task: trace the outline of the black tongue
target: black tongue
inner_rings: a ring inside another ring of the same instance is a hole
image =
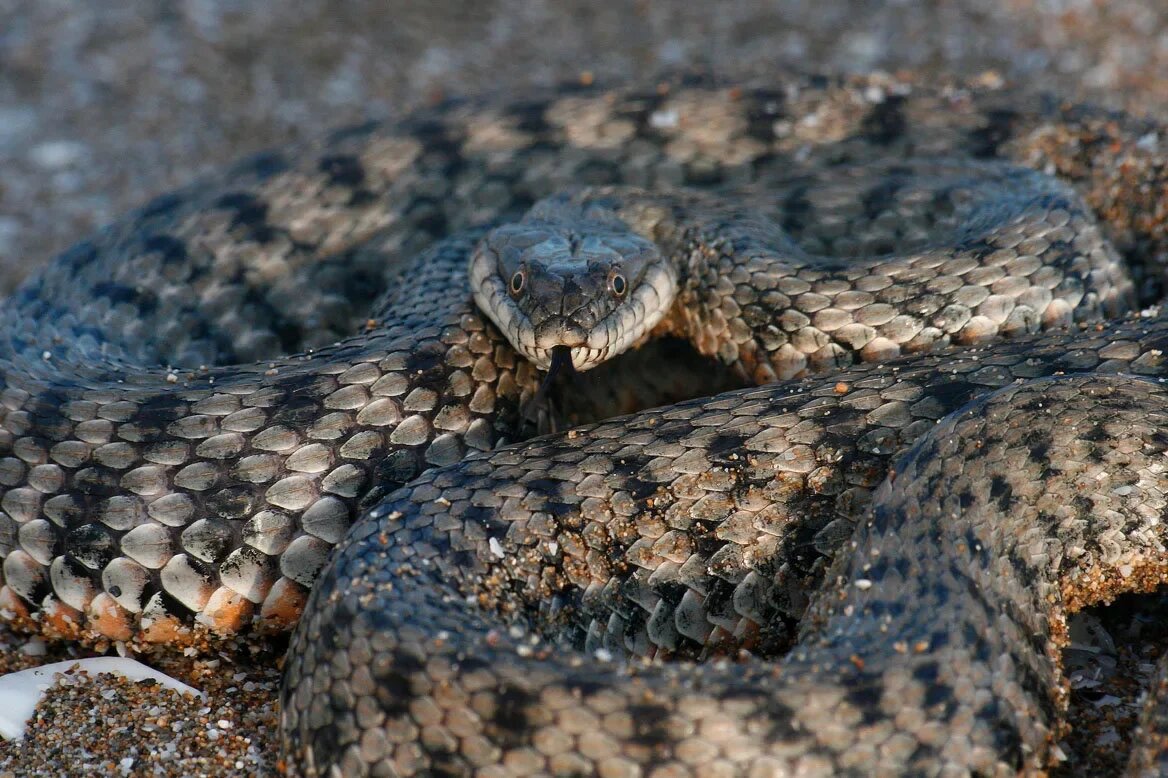
[[[571,347],[560,345],[552,348],[551,360],[546,376],[536,393],[527,404],[522,413],[523,417],[528,421],[534,423],[542,431],[555,431],[555,424],[547,421],[554,415],[550,406],[549,393],[553,383],[561,374],[571,378],[577,374],[571,359]],[[548,411],[542,424],[539,419],[540,411]]]
[[[547,374],[537,393],[537,397],[545,396],[553,381],[562,373],[568,377],[576,376],[576,371],[573,365],[571,357],[571,347],[560,345],[552,348],[552,355]]]

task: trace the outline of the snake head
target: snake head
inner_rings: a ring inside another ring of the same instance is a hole
[[[639,343],[672,306],[677,284],[677,271],[654,243],[632,232],[615,218],[603,219],[582,212],[564,216],[562,209],[535,209],[524,221],[502,226],[488,233],[473,252],[468,266],[475,303],[501,330],[516,350],[540,369],[549,369],[555,347],[569,347],[574,368],[583,372]]]

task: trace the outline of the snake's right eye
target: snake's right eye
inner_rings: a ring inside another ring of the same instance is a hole
[[[513,297],[517,297],[522,294],[525,287],[526,277],[524,270],[517,270],[512,276],[509,283],[509,291]]]

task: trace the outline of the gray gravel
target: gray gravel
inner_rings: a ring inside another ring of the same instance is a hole
[[[664,70],[701,67],[719,74],[782,68],[846,70],[941,68],[970,75],[992,68],[1019,83],[1152,110],[1168,100],[1168,6],[1147,0],[955,0],[924,3],[907,0],[726,0],[711,14],[709,5],[678,0],[609,0],[605,2],[509,0],[410,2],[403,0],[288,0],[276,4],[223,0],[107,0],[92,4],[66,0],[0,0],[0,292],[92,228],[157,194],[250,152],[371,115],[393,115],[443,94],[522,90],[591,72],[604,79],[647,78]]]

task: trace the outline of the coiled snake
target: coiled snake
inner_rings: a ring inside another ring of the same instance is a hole
[[[699,83],[610,93],[582,86],[520,103],[450,103],[399,124],[342,130],[313,149],[254,157],[219,179],[158,200],[69,251],[18,290],[4,307],[0,445],[0,607],[13,624],[76,640],[208,645],[220,635],[293,627],[283,693],[285,746],[294,770],[309,774],[643,775],[1004,774],[1039,770],[1051,761],[1066,696],[1058,660],[1067,611],[1168,579],[1163,531],[1167,396],[1157,381],[1168,330],[1158,314],[1116,319],[1162,281],[1165,165],[1155,124],[979,87],[927,87],[876,75],[865,79],[788,79],[729,90]],[[604,415],[592,392],[645,406],[674,392],[672,378],[633,347],[659,336],[683,340],[758,386],[512,444],[533,417]],[[623,366],[558,382],[546,404],[543,371],[584,370],[632,347]],[[1157,760],[1153,705],[1141,760]],[[1133,282],[1109,239],[1136,265]]]

